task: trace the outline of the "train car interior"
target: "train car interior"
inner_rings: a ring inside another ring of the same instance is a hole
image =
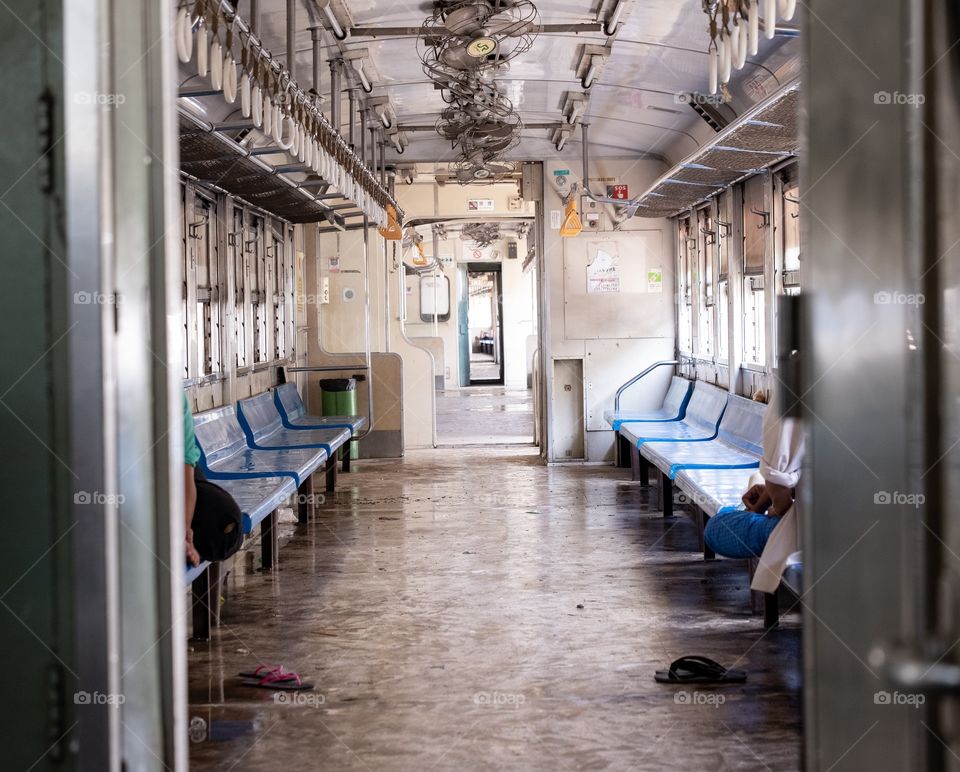
[[[9,772],[588,770],[960,770],[960,6],[952,0],[402,0],[0,0],[0,91],[11,122],[0,138],[0,260],[8,293],[0,304],[0,482],[13,503],[0,549],[1,769]]]

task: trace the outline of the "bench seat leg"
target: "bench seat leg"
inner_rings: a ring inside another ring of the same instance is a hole
[[[645,487],[649,486],[649,463],[646,458],[640,454],[638,448],[639,472],[639,479],[641,486]]]
[[[712,560],[716,559],[716,554],[707,544],[704,537],[705,528],[711,517],[697,506],[697,521],[699,545],[703,553],[704,560]]]
[[[631,445],[630,448],[629,453],[631,472],[631,479],[635,481],[640,479],[641,460],[639,450],[635,445]]]
[[[343,446],[340,451],[342,458],[342,471],[348,474],[351,470],[351,455],[353,447],[353,441],[350,441]]]
[[[661,472],[661,486],[662,494],[663,516],[667,518],[673,517],[673,486],[672,481],[666,473]]]
[[[751,590],[751,609],[754,614],[762,612],[764,620],[764,629],[769,631],[775,629],[779,626],[779,600],[777,592],[769,593]],[[748,562],[749,572],[749,581],[752,583],[759,562],[758,558],[751,558]]]
[[[277,527],[278,515],[275,509],[260,523],[261,535],[261,544],[262,566],[263,570],[269,570],[273,568],[277,559],[278,545],[278,529]]]
[[[302,524],[308,522],[313,511],[314,489],[312,475],[304,479],[298,489],[297,506],[298,522]]]
[[[336,488],[338,467],[337,462],[337,453],[335,452],[327,459],[326,470],[326,491],[330,493],[335,492]]]
[[[772,630],[778,627],[779,621],[779,602],[777,592],[772,593],[763,593],[764,599],[764,630]]]
[[[210,620],[212,628],[219,628],[221,623],[220,604],[221,591],[223,576],[221,562],[212,562],[206,573],[209,577],[208,586],[208,602],[210,614]]]
[[[615,451],[615,459],[617,468],[626,468],[630,466],[629,455],[630,444],[626,437],[617,432],[616,436]]]

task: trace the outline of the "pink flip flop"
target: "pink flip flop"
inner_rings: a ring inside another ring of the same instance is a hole
[[[293,691],[310,690],[314,688],[314,684],[303,682],[298,673],[284,672],[280,667],[272,670],[268,668],[259,675],[254,677],[246,677],[241,682],[242,686],[284,691]]]

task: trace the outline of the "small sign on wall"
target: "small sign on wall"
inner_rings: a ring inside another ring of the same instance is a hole
[[[628,186],[624,184],[607,185],[607,195],[608,197],[620,200],[626,200],[629,198],[628,191]]]
[[[484,245],[476,241],[470,240],[465,240],[463,244],[464,251],[463,255],[464,259],[470,261],[487,260],[493,258],[491,245]]]
[[[620,293],[620,284],[618,246],[616,242],[592,242],[590,246],[590,253],[593,253],[593,260],[586,266],[587,288],[587,294],[606,293]]]
[[[663,277],[662,270],[647,270],[647,291],[650,293],[662,293],[663,281]]]
[[[562,210],[550,210],[550,221],[551,229],[555,230],[559,230],[562,224],[562,220],[563,214]]]
[[[494,211],[495,208],[493,199],[469,199],[467,203],[469,211]]]

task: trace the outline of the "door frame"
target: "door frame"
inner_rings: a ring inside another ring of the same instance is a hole
[[[474,273],[491,273],[495,275],[494,284],[497,317],[496,318],[497,344],[500,352],[499,371],[499,378],[495,380],[474,380],[472,376],[468,379],[467,386],[498,385],[502,387],[505,383],[505,359],[503,321],[503,289],[502,262],[469,262],[465,264],[466,294],[468,308],[467,329],[467,337],[466,341],[468,348],[472,345],[469,336],[469,283],[470,275]]]

